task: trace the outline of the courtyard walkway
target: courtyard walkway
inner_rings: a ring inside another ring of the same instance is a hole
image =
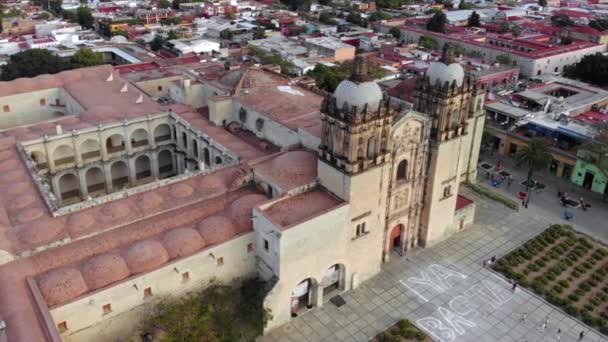
[[[479,342],[512,341],[577,341],[580,331],[586,332],[583,341],[608,341],[608,339],[596,333],[525,290],[517,289],[513,294],[509,283],[482,266],[484,260],[494,255],[500,257],[553,223],[543,211],[538,211],[533,208],[516,212],[489,200],[467,193],[477,202],[477,215],[475,225],[445,241],[430,248],[416,250],[403,257],[395,257],[383,267],[382,272],[356,289],[343,294],[346,304],[339,308],[330,303],[301,315],[282,327],[259,339],[263,341],[366,341],[400,319],[407,318],[423,329],[436,340],[447,341]],[[561,332],[558,340],[557,332],[559,328]],[[543,330],[545,321],[548,326]]]

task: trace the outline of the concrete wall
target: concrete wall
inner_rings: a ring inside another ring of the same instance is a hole
[[[248,130],[255,133],[259,138],[267,140],[278,146],[284,147],[300,143],[300,140],[297,131],[293,130],[270,118],[262,114],[239,103],[234,106],[234,111],[231,120],[239,122]],[[246,120],[242,121],[240,115],[241,107],[246,111]],[[258,122],[264,122],[261,130],[258,126]]]
[[[594,175],[593,182],[590,190],[602,194],[604,194],[608,185],[608,178],[596,165],[591,163],[587,163],[579,159],[576,162],[574,170],[571,177],[571,181],[579,186],[583,186],[585,178],[586,173],[590,173]]]
[[[236,280],[255,276],[255,258],[252,252],[248,252],[248,245],[253,243],[254,233],[247,233],[225,243],[204,250],[192,256],[172,262],[157,270],[129,278],[108,288],[97,291],[66,304],[51,309],[51,314],[56,324],[66,322],[68,330],[61,334],[65,341],[103,341],[128,340],[135,332],[145,313],[141,309],[142,305],[156,303],[162,298],[183,296],[189,292],[199,290],[208,286],[212,279],[219,283],[231,284]],[[104,314],[102,306],[111,303],[112,313]],[[144,299],[145,288],[151,288],[152,296]],[[190,279],[184,282],[182,275],[187,271]],[[223,258],[223,266],[218,266],[217,262],[218,258]]]
[[[83,111],[83,107],[79,104],[66,92],[61,88],[48,89],[8,96],[0,98],[0,129],[18,126],[34,124],[39,122],[61,117],[67,115],[73,115]],[[58,100],[61,106],[56,106]]]

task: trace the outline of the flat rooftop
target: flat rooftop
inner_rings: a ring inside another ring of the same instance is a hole
[[[294,226],[326,213],[346,203],[325,191],[317,188],[303,193],[280,200],[263,210],[263,214],[267,216],[270,220],[282,230],[288,229]]]

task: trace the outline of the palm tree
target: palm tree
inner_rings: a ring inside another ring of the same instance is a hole
[[[529,201],[530,195],[530,189],[532,186],[532,177],[534,172],[547,168],[551,162],[552,156],[549,151],[546,141],[542,138],[534,138],[529,141],[528,145],[519,151],[516,156],[516,161],[518,166],[527,168],[528,172],[526,184],[526,194],[525,203],[526,208]]]

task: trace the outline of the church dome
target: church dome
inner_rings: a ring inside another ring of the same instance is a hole
[[[336,101],[337,108],[341,109],[346,102],[349,109],[352,106],[356,106],[359,111],[367,104],[369,109],[374,109],[378,107],[383,98],[383,95],[381,90],[377,83],[371,81],[358,84],[350,80],[344,80],[339,84],[334,93]]]
[[[441,62],[432,62],[427,72],[428,77],[431,85],[435,85],[438,80],[442,87],[446,81],[451,86],[453,81],[456,81],[457,86],[462,86],[464,79],[464,71],[461,65],[457,63],[453,63],[449,65],[447,65]]]
[[[225,216],[218,215],[209,217],[199,223],[197,228],[203,239],[205,243],[211,245],[223,242],[228,240],[237,234],[237,230],[233,221]]]

